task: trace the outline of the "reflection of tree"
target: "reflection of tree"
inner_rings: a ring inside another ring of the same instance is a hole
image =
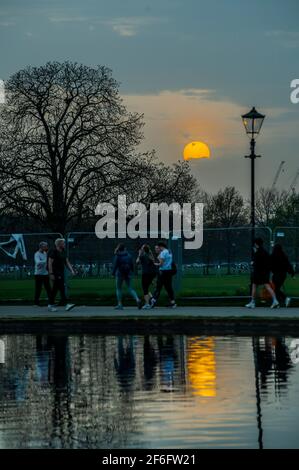
[[[136,411],[136,404],[140,402],[140,394],[145,390],[155,389],[174,392],[185,390],[185,357],[184,340],[182,336],[169,336],[123,337],[83,335],[79,336],[51,336],[9,335],[7,339],[6,362],[0,370],[0,424],[7,430],[1,443],[5,447],[25,448],[30,447],[81,448],[118,448],[134,444],[134,439],[142,425],[142,413]]]

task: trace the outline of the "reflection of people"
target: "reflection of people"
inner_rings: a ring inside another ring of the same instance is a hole
[[[288,272],[294,278],[295,273],[293,268],[287,256],[283,250],[281,244],[276,244],[270,257],[271,270],[273,274],[272,280],[275,287],[275,291],[278,301],[284,302],[286,307],[288,307],[291,301],[291,298],[286,296],[286,295],[281,289],[286,279]]]
[[[54,306],[56,294],[59,290],[61,296],[60,303],[61,305],[65,306],[66,311],[71,310],[76,304],[67,303],[65,288],[65,278],[64,271],[66,266],[70,270],[73,275],[76,274],[74,270],[66,255],[65,246],[65,240],[61,238],[55,239],[55,248],[49,252],[48,261],[48,266],[50,278],[53,282],[53,285],[51,295],[50,302],[48,306],[49,310],[53,312],[58,311]]]
[[[155,373],[157,362],[157,356],[154,348],[151,343],[150,337],[147,334],[144,338],[144,352],[143,356],[144,362],[144,371],[145,389],[150,391],[153,387],[153,379],[155,375]]]
[[[42,384],[46,384],[50,382],[50,366],[51,352],[46,338],[42,336],[36,336],[36,373],[38,381]]]
[[[39,307],[39,302],[42,289],[44,285],[48,298],[48,303],[50,302],[51,294],[51,290],[48,271],[47,266],[47,260],[48,244],[45,242],[40,242],[38,251],[35,252],[34,258],[35,268],[34,272],[35,278],[35,291],[34,304]]]
[[[255,299],[258,286],[263,285],[272,297],[272,303],[271,308],[275,308],[279,306],[275,293],[270,285],[270,257],[267,251],[263,247],[263,240],[260,238],[256,238],[254,241],[253,251],[254,249],[253,262],[252,291],[252,297],[250,302],[245,306],[248,308],[255,308]]]
[[[285,339],[281,337],[269,338],[271,337],[266,337],[263,347],[258,339],[254,341],[254,345],[257,361],[257,366],[261,379],[261,388],[266,389],[269,382],[268,376],[274,373],[275,382],[279,390],[282,386],[282,384],[287,382],[288,374],[287,375],[288,370],[292,368],[292,365],[287,347],[285,343]]]
[[[114,360],[115,368],[118,377],[119,383],[123,389],[130,389],[133,383],[135,376],[135,362],[134,349],[133,338],[134,337],[130,336],[128,342],[125,337],[119,336],[118,339],[118,352],[117,359]]]
[[[141,265],[142,271],[142,286],[145,302],[143,309],[150,309],[151,307],[149,302],[152,295],[149,289],[153,281],[157,275],[157,269],[155,265],[154,258],[153,254],[148,244],[144,244],[141,248],[139,252],[138,259],[137,257],[136,263]]]
[[[160,358],[160,363],[162,375],[162,383],[170,389],[174,388],[174,375],[177,356],[174,343],[174,340],[172,336],[166,336],[166,342],[164,343],[163,337],[159,336],[158,339],[159,354]]]

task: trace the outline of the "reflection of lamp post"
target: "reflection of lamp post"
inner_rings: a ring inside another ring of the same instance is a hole
[[[256,403],[257,413],[257,417],[258,439],[258,445],[260,450],[263,449],[263,433],[262,420],[261,401],[260,388],[259,379],[258,360],[257,356],[259,345],[259,338],[257,337],[252,337],[253,356],[254,360],[255,380]]]
[[[251,229],[251,241],[253,247],[253,242],[255,234],[255,159],[261,155],[255,155],[255,138],[259,133],[261,129],[265,116],[261,114],[256,111],[254,106],[249,113],[242,115],[242,119],[246,132],[250,138],[250,155],[248,155],[244,158],[251,158],[251,217],[250,221]]]

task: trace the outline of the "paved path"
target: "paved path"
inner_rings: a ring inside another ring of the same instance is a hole
[[[156,320],[160,318],[177,320],[200,319],[238,320],[239,319],[257,319],[286,321],[290,319],[299,321],[299,308],[287,308],[271,309],[266,307],[262,307],[254,309],[247,309],[244,307],[199,307],[193,306],[187,307],[179,307],[176,309],[162,308],[156,308],[149,310],[139,310],[135,307],[128,307],[121,311],[114,310],[114,307],[94,306],[77,306],[68,313],[62,307],[58,308],[58,312],[49,312],[46,307],[22,306],[0,306],[0,321],[15,320],[17,321],[46,319],[49,320],[105,320],[124,320],[128,319],[141,320]]]

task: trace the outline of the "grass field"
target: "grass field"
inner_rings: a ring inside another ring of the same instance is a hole
[[[189,302],[186,297],[224,297],[248,295],[249,287],[249,275],[243,275],[206,276],[186,277],[182,280],[182,288],[176,295],[181,304]],[[115,303],[115,298],[114,279],[105,279],[89,278],[81,279],[75,278],[69,280],[69,295],[72,300],[78,303],[87,305],[91,304],[106,305]],[[32,302],[34,291],[34,279],[27,280],[0,280],[0,303],[27,303]],[[299,296],[299,279],[289,279],[286,283],[286,290],[289,296]],[[140,295],[142,291],[139,279],[134,279],[134,286]],[[165,294],[161,298],[161,303],[165,303]],[[47,300],[43,291],[42,296],[42,300]],[[219,299],[220,304],[224,301]]]

